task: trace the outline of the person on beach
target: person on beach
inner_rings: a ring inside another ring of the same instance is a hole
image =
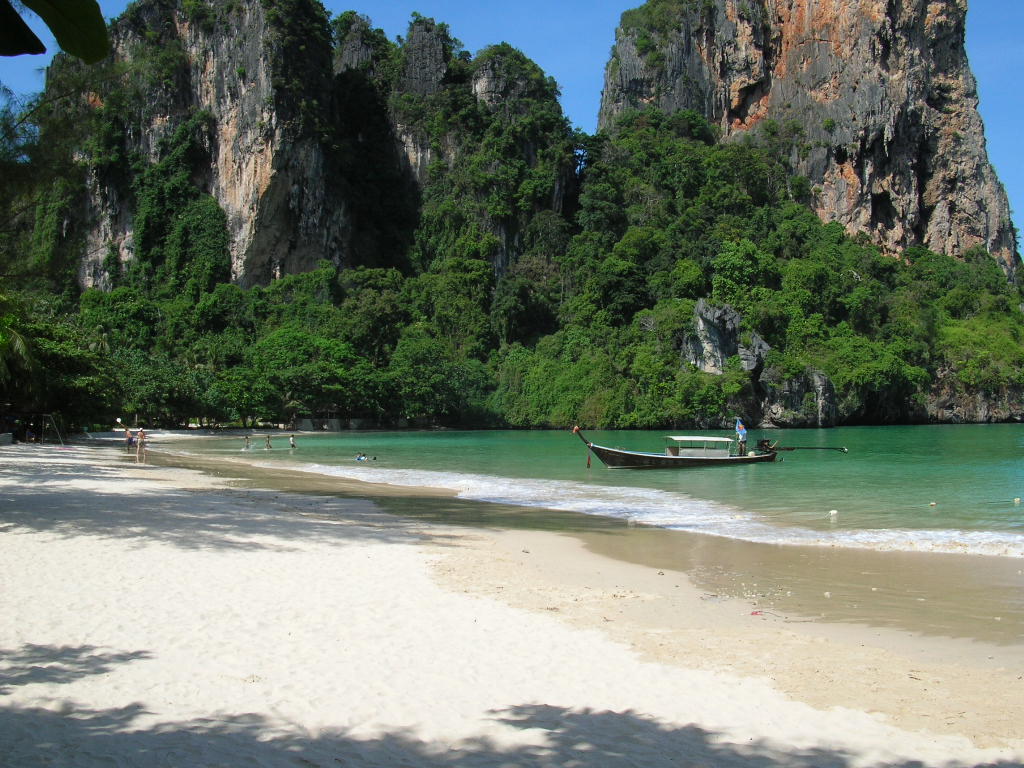
[[[272,448],[271,439],[270,435],[268,433],[265,438],[265,449],[270,449]]]
[[[746,454],[747,450],[747,431],[741,420],[740,421],[737,417],[735,429],[737,435],[738,445],[738,455],[742,456]]]
[[[134,438],[130,429],[126,427],[125,430],[125,442],[126,450],[130,450],[134,442]]]
[[[289,438],[289,445],[291,449],[295,449],[296,445],[294,435],[290,435]]]
[[[137,434],[136,443],[136,456],[137,462],[144,460],[145,456],[146,446],[145,447],[146,436],[143,428],[140,427]]]
[[[366,461],[367,459],[365,453],[360,452],[356,457],[357,462],[358,461]]]
[[[244,445],[243,450],[247,451],[251,449],[251,440],[249,435],[246,435],[244,439]]]

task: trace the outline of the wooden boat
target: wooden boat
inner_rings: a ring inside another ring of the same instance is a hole
[[[631,451],[598,445],[588,441],[577,426],[572,430],[608,468],[634,468],[641,469],[694,467],[701,466],[717,466],[771,462],[776,461],[776,449],[760,444],[757,450],[741,455],[733,452],[734,439],[726,437],[704,436],[666,436],[667,445],[664,453]]]

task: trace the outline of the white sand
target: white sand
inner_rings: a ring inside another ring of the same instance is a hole
[[[735,651],[716,642],[721,605],[690,613],[685,627],[608,615],[615,601],[658,602],[644,591],[613,594],[630,567],[586,553],[572,541],[552,534],[484,534],[407,522],[378,512],[372,503],[230,489],[198,473],[124,463],[120,452],[14,446],[0,452],[0,766],[129,766],[296,765],[341,766],[827,766],[1024,764],[1024,737],[1019,721],[969,733],[956,727],[957,700],[938,702],[934,729],[901,726],[887,706],[837,707],[820,690],[843,680],[807,686],[771,679],[778,674],[814,679],[820,665],[812,655],[781,661],[772,655],[815,643],[840,656],[861,648],[849,663],[900,663],[891,650],[868,653],[860,643],[726,624],[722,636],[778,644]],[[1024,691],[1018,669],[985,672],[1007,692]],[[590,572],[598,594],[584,609],[569,610],[578,597]],[[669,574],[682,601],[700,601],[680,574]],[[992,701],[1005,691],[979,690],[996,714],[1021,703]],[[982,671],[964,666],[962,692]],[[709,658],[686,657],[700,647]],[[760,657],[770,671],[756,674]]]

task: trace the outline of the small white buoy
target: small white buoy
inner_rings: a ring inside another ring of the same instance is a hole
[[[1021,498],[1019,497],[1015,497],[1014,500],[1013,499],[1015,505],[1019,505],[1021,502]]]
[[[834,509],[833,509],[829,511],[829,515],[833,517],[837,516],[838,514],[838,510]]]
[[[929,506],[933,507],[937,506],[936,502],[933,501],[929,503]]]

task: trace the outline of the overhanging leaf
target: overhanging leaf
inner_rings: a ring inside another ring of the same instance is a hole
[[[13,56],[25,54],[39,54],[47,52],[45,46],[23,20],[7,0],[0,0],[0,55],[7,56]]]
[[[59,46],[65,51],[81,59],[87,63],[94,63],[104,58],[110,52],[106,24],[97,0],[23,0],[24,5],[40,16],[53,33]]]

